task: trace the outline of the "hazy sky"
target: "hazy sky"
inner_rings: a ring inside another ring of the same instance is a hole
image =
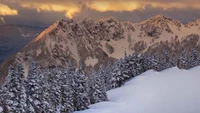
[[[117,18],[122,21],[140,22],[148,18],[159,14],[167,16],[185,23],[199,19],[200,19],[200,0],[0,0],[0,25],[5,23],[10,24],[15,24],[38,25],[49,25],[56,21],[56,20],[63,19],[78,17],[79,18],[89,18],[97,20],[103,18],[112,16]]]

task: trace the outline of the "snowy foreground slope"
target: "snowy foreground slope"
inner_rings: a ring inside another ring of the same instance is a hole
[[[121,87],[110,91],[108,93],[109,102],[103,102],[89,106],[90,108],[89,110],[81,111],[74,113],[200,113],[200,106],[199,108],[200,102],[200,67],[196,67],[189,70],[181,70],[176,67],[169,69],[160,72],[156,72],[152,70],[146,72],[139,76],[134,78]]]

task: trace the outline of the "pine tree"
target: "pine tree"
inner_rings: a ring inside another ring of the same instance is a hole
[[[87,80],[88,84],[88,95],[90,99],[91,104],[92,104],[96,103],[94,101],[92,91],[93,93],[93,87],[95,84],[94,76],[97,75],[98,75],[97,72],[92,69],[89,74],[89,76]]]
[[[126,53],[125,51],[125,55],[124,59],[119,60],[121,61],[121,68],[120,68],[122,73],[122,77],[123,76],[125,80],[130,79],[132,76],[132,71],[131,73],[132,67],[132,66],[130,62],[130,57],[127,56]]]
[[[74,100],[75,90],[74,92],[73,84],[72,82],[74,81],[73,78],[74,80],[73,76],[75,75],[71,74],[68,75],[68,73],[72,73],[67,71],[70,71],[68,70],[66,71],[64,71],[61,75],[61,82],[60,80],[61,84],[60,82],[61,86],[61,112],[72,113],[74,111],[75,111]]]
[[[7,102],[8,98],[8,93],[7,89],[3,88],[1,88],[0,93],[0,113],[9,113],[8,106],[8,100]]]
[[[144,71],[146,71],[150,69],[151,69],[150,64],[150,60],[148,59],[150,59],[148,55],[147,54],[143,54],[142,52],[141,57],[141,59],[144,61],[142,63]]]
[[[138,66],[141,66],[137,64],[139,63],[138,60],[139,59],[137,54],[132,54],[129,59],[130,59],[128,62],[129,66],[128,70],[129,70],[132,77],[134,77],[138,75],[139,75],[139,74],[140,69],[139,71],[140,67]]]
[[[92,104],[104,101],[107,101],[108,100],[107,96],[106,91],[107,90],[103,89],[102,90],[101,83],[100,79],[98,75],[94,70],[90,76],[92,76],[90,78],[91,80],[89,81],[93,83],[92,84],[90,87],[90,94],[91,102]]]
[[[42,99],[42,91],[43,93],[42,85],[38,83],[40,83],[39,69],[38,71],[36,64],[33,62],[31,62],[29,69],[28,75],[26,83],[26,92],[28,100],[27,101],[27,111],[28,113],[32,113],[39,112],[42,108],[41,109],[42,103],[41,104]]]
[[[10,84],[11,82],[14,83],[15,76],[16,74],[15,75],[15,70],[13,66],[11,65],[9,68],[8,72],[8,76],[7,76],[3,85],[1,88],[0,93],[0,98],[1,108],[3,109],[3,113],[8,113],[12,110],[10,109],[15,109],[14,106],[12,106],[13,101],[11,97],[12,96],[13,98],[14,94],[12,92],[10,93],[11,84]]]
[[[188,69],[189,67],[188,68],[189,63],[188,65],[188,59],[186,55],[185,50],[182,50],[180,55],[178,59],[177,66],[181,69]]]
[[[87,82],[85,75],[83,74],[83,70],[78,70],[75,74],[75,88],[74,86],[75,90],[75,93],[76,97],[75,101],[75,105],[78,111],[86,109],[88,109],[88,107],[90,104],[90,100],[88,94],[88,89],[86,81]],[[83,68],[78,68],[81,69]]]
[[[155,51],[152,56],[151,59],[152,69],[157,70],[155,71],[160,71],[160,60],[157,52]]]
[[[56,113],[60,113],[61,109],[61,105],[59,105],[56,110]]]
[[[91,104],[94,104],[95,103],[92,96],[93,89],[94,83],[95,85],[94,80],[94,74],[97,74],[97,72],[95,72],[92,68],[91,71],[89,73],[88,80],[87,78],[88,86],[88,94],[90,101]]]
[[[106,82],[106,91],[110,90],[111,88],[111,83],[110,83],[112,76],[112,66],[111,62],[108,62],[106,69],[106,74],[105,75],[107,79]]]
[[[135,71],[136,69],[136,74],[139,75],[145,71],[144,67],[143,63],[144,65],[143,58],[142,57],[138,57],[138,59],[136,61],[136,67]]]
[[[17,70],[16,72],[12,66],[9,68],[9,72],[7,77],[6,80],[5,84],[3,85],[3,89],[4,91],[7,90],[7,97],[6,108],[8,108],[8,111],[12,113],[12,112],[21,113],[25,113],[26,107],[26,91],[24,85],[24,75],[23,68],[21,64],[18,64],[17,66]]]
[[[121,67],[121,63],[118,59],[117,61],[115,61],[113,68],[112,76],[111,83],[111,87],[114,88],[121,87],[121,84],[122,86],[125,82],[125,78],[122,76]]]
[[[50,72],[48,74],[48,82],[49,86],[48,84],[49,88],[48,86],[49,100],[50,98],[49,102],[51,106],[52,110],[52,111],[56,111],[57,106],[60,104],[61,99],[60,90],[60,86],[58,85],[60,77],[60,73],[61,74],[59,70],[57,69],[59,68],[54,68],[56,69],[50,70]]]
[[[192,68],[190,67],[194,67],[198,65],[199,63],[198,53],[196,48],[192,48],[190,54],[189,59],[188,60],[190,61],[188,61],[190,65],[189,67]]]
[[[170,55],[168,51],[167,50],[163,50],[163,53],[162,58],[160,62],[160,66],[161,70],[163,70],[174,66],[172,59],[171,60]]]
[[[71,61],[69,61],[68,64],[68,66],[66,70],[65,69],[61,75],[61,98],[62,96],[61,101],[61,112],[62,112],[66,113],[64,112],[70,113],[77,110],[75,104],[76,95],[75,90],[75,72]]]
[[[18,78],[19,84],[19,106],[18,104],[19,112],[21,113],[25,113],[26,111],[27,103],[26,105],[27,99],[27,98],[25,86],[25,82],[24,69],[22,65],[23,64],[18,64],[17,67],[17,73],[16,74]]]
[[[75,98],[74,100],[74,95],[73,94],[75,93],[73,87],[69,84],[68,84],[65,90],[66,90],[65,100],[66,98],[65,102],[67,102],[62,104],[65,104],[64,111],[68,113],[71,113],[76,110],[74,102]]]
[[[51,104],[50,94],[49,91],[49,86],[50,88],[48,80],[49,79],[48,74],[49,76],[49,70],[46,70],[40,73],[39,74],[39,79],[40,79],[39,83],[41,86],[43,90],[42,89],[41,99],[40,97],[41,103],[41,107],[40,105],[39,113],[41,112],[42,113],[52,113],[54,112],[52,108],[53,108]]]
[[[106,71],[106,70],[103,65],[100,65],[99,72],[99,77],[101,81],[101,84],[104,89],[106,89],[107,80]]]

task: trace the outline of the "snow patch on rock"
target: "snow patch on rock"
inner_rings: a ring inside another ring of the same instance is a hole
[[[86,66],[90,66],[94,67],[94,65],[98,63],[98,59],[96,58],[94,58],[88,57],[85,61]]]

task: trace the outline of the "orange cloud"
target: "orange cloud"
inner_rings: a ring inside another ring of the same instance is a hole
[[[139,8],[141,8],[141,7],[138,2],[130,1],[95,1],[87,3],[86,2],[86,6],[92,9],[94,9],[101,12],[112,11],[120,12],[123,11],[131,11],[135,10]]]
[[[0,15],[4,16],[9,15],[17,15],[18,13],[18,11],[14,9],[10,9],[7,5],[1,4],[0,5]]]
[[[190,3],[186,4],[188,3],[175,2],[163,4],[164,3],[159,3],[156,2],[151,4],[152,6],[153,7],[158,7],[168,10],[166,9],[175,8],[182,9],[190,7],[198,9],[200,8],[200,3],[198,4],[188,4]],[[146,2],[149,4],[150,4],[150,2]]]
[[[37,10],[38,12],[45,11],[65,12],[65,16],[71,18],[82,10],[81,6],[84,5],[88,8],[101,12],[112,11],[118,12],[127,11],[132,11],[145,8],[147,5],[151,5],[153,7],[158,7],[167,10],[171,8],[179,8],[179,9],[191,7],[200,9],[200,5],[199,0],[172,0],[174,1],[168,0],[55,0],[57,1],[53,0],[10,0],[10,2],[12,2],[19,3],[22,7],[29,8],[33,8]]]
[[[41,1],[41,2],[36,0],[34,1],[27,1],[19,0],[18,2],[20,3],[22,7],[28,8],[32,8],[37,9],[38,12],[45,11],[66,12],[65,13],[66,17],[71,18],[77,13],[81,12],[81,7],[83,4],[87,6],[87,7],[101,12],[112,11],[120,12],[123,11],[132,11],[142,7],[140,5],[138,2],[126,1],[94,1],[86,0],[81,2],[79,1],[64,1],[58,0],[58,2],[46,1]]]
[[[200,2],[194,1],[196,0],[191,0],[189,1],[185,0],[185,2],[179,1],[172,1],[170,2],[166,0],[117,0],[113,1],[113,0],[108,1],[104,0],[100,1],[96,0],[97,1],[93,0],[95,1],[89,1],[85,3],[87,7],[91,8],[92,9],[102,12],[111,11],[119,12],[126,11],[133,11],[139,9],[143,9],[146,7],[144,6],[151,5],[153,7],[158,8],[162,8],[166,10],[173,8],[183,9],[186,8],[190,7],[198,9],[200,9]],[[194,2],[189,2],[192,1]]]
[[[37,9],[38,12],[45,11],[51,11],[60,12],[64,12],[66,13],[66,17],[72,18],[75,13],[80,12],[80,7],[74,4],[67,5],[61,4],[46,4],[32,3],[28,4],[30,3],[24,3],[20,5],[23,7],[29,8],[33,8]]]

